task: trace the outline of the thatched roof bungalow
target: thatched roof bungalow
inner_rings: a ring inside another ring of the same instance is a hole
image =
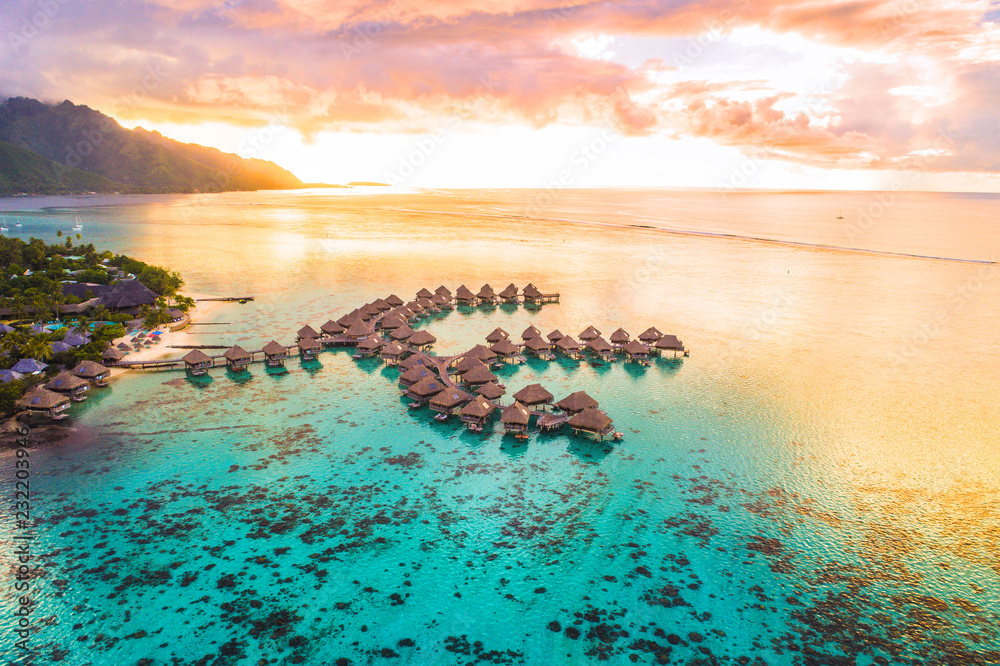
[[[477,431],[481,431],[487,421],[497,408],[495,404],[482,395],[477,395],[462,407],[460,411],[460,417],[462,422],[467,424],[470,429]]]
[[[675,335],[664,335],[655,342],[655,349],[662,351],[668,351],[681,352],[685,351],[683,344]]]
[[[269,367],[280,367],[284,365],[284,361],[289,355],[288,349],[283,345],[273,339],[264,346],[262,350],[265,356],[266,365]]]
[[[653,344],[665,335],[655,327],[650,327],[638,336],[638,339],[642,342],[648,344]]]
[[[297,340],[309,338],[314,339],[321,337],[319,333],[309,325],[304,325],[297,333]]]
[[[406,325],[394,329],[390,335],[393,340],[401,341],[410,338],[415,332],[412,328]]]
[[[604,412],[596,408],[588,408],[576,414],[569,419],[568,423],[575,433],[582,431],[595,435],[600,439],[614,434],[612,419]]]
[[[495,304],[498,299],[497,295],[491,286],[487,282],[479,291],[476,295],[478,299],[481,303]]]
[[[391,307],[396,308],[404,305],[404,301],[398,296],[394,294],[391,294],[384,299]]]
[[[586,347],[601,358],[606,358],[611,356],[613,352],[613,347],[602,337],[598,336],[587,343]]]
[[[19,408],[34,414],[39,414],[54,420],[59,420],[66,417],[64,412],[69,405],[70,399],[64,395],[58,394],[40,387],[36,387],[22,396],[14,405]]]
[[[184,361],[187,371],[196,376],[204,375],[209,368],[213,367],[213,359],[200,350],[194,349],[181,358]]]
[[[394,340],[383,347],[380,352],[380,358],[390,365],[394,365],[398,363],[403,356],[408,352],[407,348],[403,346],[400,342]]]
[[[475,392],[488,400],[495,401],[499,399],[507,392],[495,382],[489,382],[478,387]]]
[[[446,387],[438,377],[427,377],[415,383],[408,388],[404,395],[409,398],[419,402],[423,402],[443,391]]]
[[[110,370],[98,363],[88,360],[84,360],[77,364],[72,370],[73,374],[82,379],[91,381],[98,386],[107,386],[106,380],[110,377]]]
[[[297,345],[299,352],[300,359],[307,361],[313,359],[319,352],[321,348],[321,344],[317,340],[310,338],[306,338],[298,341]]]
[[[230,369],[237,372],[246,370],[248,365],[252,362],[252,355],[239,345],[234,345],[223,354]]]
[[[518,296],[518,288],[512,283],[498,294],[499,299],[503,302],[508,303],[513,302],[517,302]]]
[[[650,347],[637,340],[632,340],[623,346],[622,350],[631,360],[640,361],[644,361],[649,357]]]
[[[554,344],[559,343],[557,342],[566,336],[557,329],[555,329],[546,336],[549,341]]]
[[[630,334],[621,327],[611,334],[610,339],[611,344],[616,347],[621,347],[627,344],[630,340]]]
[[[430,400],[429,405],[431,409],[445,415],[452,413],[455,409],[459,408],[474,399],[471,395],[457,388],[448,388],[434,395]]]
[[[509,338],[509,334],[504,330],[499,327],[493,330],[486,338],[486,341],[491,344],[498,342],[501,340]]]
[[[514,399],[525,406],[532,407],[550,405],[555,397],[540,384],[535,383],[525,387],[513,394]]]
[[[429,290],[425,288],[421,288],[416,294],[416,298],[418,301],[422,299],[429,299],[433,297],[434,293]]]
[[[437,338],[425,330],[417,330],[407,339],[407,343],[416,348],[421,349],[427,348],[437,342]]]
[[[599,403],[584,391],[578,391],[557,402],[556,405],[561,411],[570,415],[576,414],[586,409],[599,407]]]
[[[465,356],[477,358],[487,364],[493,362],[497,357],[497,355],[489,349],[483,345],[477,344],[468,351]]]
[[[500,419],[506,433],[512,433],[521,436],[526,436],[530,419],[531,412],[526,406],[514,401],[513,404],[503,409]]]
[[[339,323],[331,319],[329,320],[320,327],[320,331],[325,335],[330,336],[334,336],[343,334],[345,330],[345,327],[340,325]]]
[[[484,365],[476,366],[465,372],[462,376],[462,381],[466,384],[473,387],[482,385],[491,382],[497,382],[497,377]]]
[[[63,371],[56,375],[55,377],[45,384],[45,389],[66,395],[73,401],[82,401],[87,398],[83,394],[89,390],[90,386],[89,382],[67,371]]]
[[[371,355],[376,353],[384,346],[384,341],[376,335],[371,335],[358,342],[357,347],[358,352],[363,355]]]
[[[463,284],[455,291],[455,300],[466,305],[476,305],[477,296]]]
[[[503,360],[507,360],[515,358],[519,353],[519,348],[508,339],[504,338],[490,346],[490,350]]]
[[[586,328],[579,336],[580,340],[586,343],[597,338],[601,335],[601,332],[595,327],[591,325]]]
[[[541,334],[538,328],[533,325],[529,325],[522,333],[521,337],[523,341],[526,341],[535,338],[540,337]]]

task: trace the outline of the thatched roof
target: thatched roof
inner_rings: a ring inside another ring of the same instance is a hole
[[[581,340],[586,342],[594,339],[600,336],[601,332],[592,325],[586,328],[579,336]]]
[[[318,338],[320,334],[314,329],[309,325],[306,325],[297,331],[297,336],[300,338]]]
[[[364,305],[359,309],[361,314],[366,317],[369,318],[375,317],[381,313],[381,310],[372,303],[369,303]]]
[[[589,408],[595,408],[599,407],[599,403],[584,391],[578,391],[557,402],[556,405],[559,409],[570,414],[574,414]]]
[[[420,312],[425,308],[416,300],[406,303],[405,307],[415,314]]]
[[[124,352],[128,352],[133,351],[132,347],[127,344],[123,342],[117,345],[117,349]]]
[[[649,343],[659,340],[664,334],[654,327],[650,327],[645,331],[638,336],[638,340]]]
[[[511,343],[509,339],[504,338],[492,345],[489,349],[500,356],[510,356],[516,354],[518,351],[518,347],[512,343]]]
[[[382,348],[381,353],[384,356],[398,356],[406,352],[406,348],[397,341],[393,341]]]
[[[372,305],[376,308],[381,312],[389,311],[393,306],[384,299],[379,298],[372,302]]]
[[[512,283],[499,293],[500,297],[507,299],[515,299],[518,295],[518,288]]]
[[[426,377],[409,387],[407,393],[421,397],[426,397],[434,395],[444,390],[445,386],[438,377]]]
[[[523,425],[527,426],[530,420],[530,410],[519,402],[515,402],[503,410],[501,417],[501,423],[515,425]]]
[[[232,362],[242,361],[243,362],[250,361],[252,358],[251,354],[237,344],[232,347],[223,354],[226,359]]]
[[[541,296],[542,294],[538,288],[530,283],[523,289],[522,293],[525,297],[532,298],[536,298]]]
[[[425,288],[421,288],[416,294],[417,300],[424,299],[430,299],[434,294],[434,293]]]
[[[67,371],[63,371],[56,375],[55,377],[45,384],[45,388],[55,391],[72,391],[89,386],[87,381],[76,376]]]
[[[444,296],[450,299],[452,295],[452,293],[448,288],[442,285],[435,290],[435,294]]]
[[[610,342],[614,344],[624,344],[630,341],[630,334],[622,328],[620,328],[610,335]]]
[[[0,382],[4,383],[8,383],[12,381],[16,381],[22,379],[23,375],[14,371],[7,369],[0,369]]]
[[[563,351],[569,352],[578,351],[581,349],[581,345],[571,336],[564,336],[555,343],[556,347]]]
[[[551,349],[551,345],[541,337],[534,337],[526,341],[525,346],[535,352],[547,351]]]
[[[405,371],[415,367],[434,367],[434,364],[430,356],[422,352],[419,352],[400,362],[399,368],[405,372]]]
[[[284,354],[287,355],[288,351],[286,347],[276,341],[272,340],[265,345],[262,349],[266,356],[272,357],[278,355]]]
[[[300,351],[316,351],[320,349],[321,345],[316,339],[310,338],[301,339],[297,344]]]
[[[70,399],[65,396],[39,387],[37,387],[22,396],[15,405],[20,408],[31,409],[46,410],[68,404]]]
[[[509,335],[506,331],[499,327],[493,330],[486,338],[486,341],[490,343],[494,343],[499,341],[503,339],[507,339]]]
[[[456,291],[455,295],[456,299],[466,301],[475,300],[476,295],[463,284]]]
[[[407,306],[401,306],[391,311],[390,314],[400,317],[403,319],[408,321],[414,317],[416,313]]]
[[[623,346],[623,351],[627,354],[631,356],[649,353],[649,347],[638,340],[632,340]]]
[[[436,307],[434,303],[430,298],[420,298],[417,302],[421,307],[423,309],[431,309]]]
[[[662,349],[678,351],[684,351],[683,343],[674,335],[664,335],[657,341],[655,345],[657,349]]]
[[[398,314],[388,314],[379,321],[380,327],[387,330],[396,329],[406,325],[406,319]]]
[[[87,379],[96,379],[104,377],[110,374],[109,370],[103,366],[93,361],[85,360],[77,364],[72,371],[76,376]]]
[[[322,325],[320,330],[324,333],[328,335],[338,335],[344,333],[345,328],[335,321],[331,319]]]
[[[339,318],[336,322],[342,327],[347,328],[356,321],[360,320],[363,321],[367,319],[358,308],[349,313]]]
[[[430,300],[432,304],[439,306],[446,305],[451,303],[451,298],[442,294],[435,294]]]
[[[477,395],[460,410],[460,415],[464,417],[470,417],[478,419],[482,419],[487,417],[497,408],[495,404],[482,395]]]
[[[374,335],[371,335],[362,340],[357,344],[357,348],[362,351],[375,351],[381,348],[384,343],[382,339]]]
[[[474,367],[463,374],[462,378],[465,383],[472,385],[479,385],[497,381],[497,377],[484,365]]]
[[[529,406],[540,404],[550,403],[553,400],[554,396],[540,384],[535,383],[527,386],[512,395],[515,400]]]
[[[496,359],[497,355],[486,347],[484,345],[478,344],[471,348],[465,355],[476,358],[488,363]]]
[[[401,383],[409,385],[414,384],[426,378],[436,378],[437,374],[431,367],[418,365],[404,371],[398,378]]]
[[[608,353],[613,351],[613,346],[601,337],[599,336],[591,340],[587,345],[587,347],[597,353]]]
[[[115,347],[111,347],[102,352],[102,359],[110,361],[118,361],[125,357],[124,356],[123,352]]]
[[[401,306],[405,303],[401,298],[394,294],[391,294],[384,299],[390,306],[396,308]]]
[[[496,294],[491,286],[487,283],[478,291],[477,297],[481,299],[491,299],[496,298]]]
[[[112,309],[136,308],[145,305],[154,305],[159,296],[137,280],[121,280],[109,291],[104,292],[98,297],[97,305]]]
[[[415,346],[424,346],[433,344],[438,340],[431,334],[424,330],[417,330],[407,340],[408,343]]]
[[[588,408],[571,417],[568,422],[571,427],[577,429],[600,434],[606,432],[612,425],[613,421],[607,414],[596,408]]]
[[[357,320],[345,330],[345,334],[351,337],[360,339],[371,335],[374,333],[374,329],[370,324]]]
[[[394,340],[405,340],[413,335],[415,331],[410,327],[408,325],[404,325],[395,329],[390,335]]]
[[[522,340],[529,340],[540,336],[540,331],[534,325],[531,325],[522,332]]]
[[[431,407],[438,407],[446,409],[451,409],[469,402],[473,399],[471,395],[457,388],[449,388],[435,395],[430,401]]]
[[[187,365],[197,365],[205,363],[211,363],[213,359],[199,349],[195,349],[190,351],[181,358]]]
[[[489,400],[496,400],[505,394],[505,390],[501,388],[494,382],[489,382],[478,387],[475,391],[478,394]]]
[[[561,333],[558,329],[555,329],[546,336],[548,340],[554,344],[565,337],[565,335]]]
[[[475,367],[486,367],[483,361],[474,357],[467,356],[460,359],[456,365],[455,370],[458,374],[463,374]]]

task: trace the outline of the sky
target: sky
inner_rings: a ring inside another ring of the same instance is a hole
[[[588,0],[335,0],[4,0],[0,7],[0,94],[85,104],[109,114],[127,127],[143,126],[177,139],[274,161],[308,182],[381,181],[405,187],[538,187],[547,189],[612,186],[1000,191],[1000,0],[736,0],[592,2]]]

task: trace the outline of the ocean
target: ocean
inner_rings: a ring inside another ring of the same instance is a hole
[[[382,192],[376,189],[196,195],[44,197],[0,199],[12,235],[52,239],[81,218],[84,241],[178,270],[192,292],[255,297],[253,303],[227,305],[190,330],[191,344],[237,344],[257,350],[270,339],[291,343],[302,324],[318,325],[391,292],[409,301],[420,288],[534,285],[562,294],[558,305],[450,312],[420,323],[438,338],[437,354],[459,354],[500,325],[516,338],[529,324],[574,335],[593,324],[607,336],[621,325],[634,336],[652,325],[685,341],[690,357],[658,360],[651,366],[534,360],[498,371],[510,393],[538,381],[559,398],[581,389],[595,397],[625,437],[616,443],[537,432],[525,443],[494,433],[474,434],[406,406],[392,368],[339,351],[323,352],[318,368],[291,361],[282,375],[255,364],[244,379],[217,368],[205,382],[174,372],[130,374],[72,407],[61,440],[42,442],[31,452],[33,659],[15,648],[17,592],[7,584],[0,611],[3,658],[12,664],[629,664],[1000,664],[1000,418],[997,411],[1000,196],[920,193],[621,190],[451,190]],[[11,512],[0,525],[5,566],[16,571]],[[0,452],[4,484],[14,484],[14,452]]]

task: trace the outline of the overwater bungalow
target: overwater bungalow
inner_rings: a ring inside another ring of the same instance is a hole
[[[546,336],[549,341],[554,345],[566,336],[557,329],[555,329]]]
[[[214,363],[212,358],[207,355],[199,349],[194,349],[181,358],[185,362],[186,369],[192,376],[200,376],[206,374],[207,370],[212,367]]]
[[[484,365],[474,367],[462,374],[462,381],[467,385],[471,387],[475,387],[492,382],[497,383],[497,377]]]
[[[477,358],[485,364],[489,364],[495,361],[498,356],[484,345],[478,344],[466,352],[465,356]]]
[[[247,366],[252,362],[252,355],[239,345],[235,345],[222,354],[226,359],[229,369],[235,372],[241,372],[247,370]]]
[[[345,330],[344,335],[352,339],[353,341],[358,342],[374,334],[374,330],[372,326],[365,322],[356,320]]]
[[[437,338],[425,330],[417,330],[407,339],[407,343],[417,349],[424,349],[428,348],[437,342]]]
[[[630,334],[622,328],[620,328],[611,334],[609,340],[613,347],[620,348],[626,345],[631,340]]]
[[[400,342],[393,340],[382,348],[380,352],[380,358],[389,365],[397,365],[402,358],[409,350],[400,343]]]
[[[498,294],[500,301],[504,303],[518,303],[518,288],[512,283]]]
[[[467,425],[469,429],[475,432],[481,432],[484,428],[486,423],[497,407],[494,403],[482,395],[477,395],[461,408],[460,413],[461,421]]]
[[[409,310],[416,316],[421,316],[425,308],[416,300],[406,303],[405,307]]]
[[[40,387],[36,387],[23,395],[16,403],[16,407],[26,410],[30,413],[41,415],[54,420],[60,420],[66,417],[65,411],[69,405],[70,399],[66,396],[45,389]]]
[[[398,296],[394,294],[391,294],[384,299],[391,307],[396,308],[404,305],[404,301]]]
[[[348,328],[357,321],[364,321],[364,318],[359,309],[355,309],[355,310],[339,318],[336,323],[346,330]]]
[[[531,413],[527,407],[515,401],[513,404],[503,409],[500,419],[504,429],[505,433],[513,434],[519,438],[527,438],[527,434]]]
[[[439,295],[444,297],[448,299],[449,301],[452,300],[452,292],[448,288],[441,284],[435,291],[435,295]]]
[[[405,321],[408,322],[416,317],[416,313],[415,313],[408,307],[404,305],[394,309],[388,314],[400,317]]]
[[[375,335],[371,335],[358,342],[357,347],[357,357],[371,356],[378,353],[382,349],[384,342],[382,339]]]
[[[422,380],[428,378],[437,378],[438,376],[434,368],[426,366],[415,366],[411,368],[404,370],[400,375],[398,379],[399,383],[403,386],[410,386],[417,383]]]
[[[379,320],[378,325],[380,329],[386,330],[390,331],[407,325],[407,320],[402,316],[394,314],[388,314]]]
[[[677,352],[682,352],[686,355],[688,355],[681,341],[674,335],[664,335],[656,341],[654,347],[658,352],[669,351],[673,351],[675,357]]]
[[[449,370],[449,374],[456,375],[462,375],[476,367],[486,367],[485,363],[481,360],[475,357],[466,356],[459,359]]]
[[[575,339],[570,336],[564,336],[555,343],[555,348],[567,356],[577,359],[581,357],[582,346]]]
[[[587,343],[586,347],[603,360],[612,360],[613,348],[603,337],[598,336]]]
[[[538,407],[543,409],[547,406],[552,404],[554,396],[540,384],[535,383],[525,387],[513,394],[514,400],[525,406],[534,408]]]
[[[410,326],[404,325],[393,330],[390,336],[393,340],[402,341],[411,337],[415,332]]]
[[[429,298],[421,298],[417,300],[417,304],[422,308],[422,312],[426,313],[433,312],[440,312],[440,308]]]
[[[288,349],[283,345],[273,340],[264,345],[262,350],[265,356],[265,362],[268,367],[282,367],[289,354]]]
[[[89,382],[67,371],[63,371],[58,374],[52,379],[44,385],[47,390],[65,395],[74,401],[79,402],[86,400],[85,392],[89,390],[90,386]]]
[[[309,325],[305,325],[297,332],[297,336],[296,340],[309,339],[316,339],[320,337],[320,333],[318,332]]]
[[[437,419],[444,420],[457,409],[474,399],[471,395],[457,388],[448,388],[433,396],[429,401],[429,405],[432,410],[438,412]]]
[[[416,294],[416,298],[418,301],[422,299],[429,299],[433,297],[434,293],[425,288],[421,288]]]
[[[508,362],[515,360],[519,357],[519,348],[508,339],[504,338],[490,346],[490,350],[496,354],[501,361]]]
[[[527,341],[534,338],[540,337],[541,334],[539,329],[532,325],[531,325],[522,332],[521,337],[523,341]]]
[[[568,422],[574,433],[584,432],[592,434],[600,440],[608,436],[615,437],[612,419],[604,412],[596,408],[587,408],[571,417]]]
[[[545,360],[555,360],[555,357],[552,353],[551,348],[552,350],[551,344],[540,336],[529,339],[525,343],[525,348],[530,351],[539,358]]]
[[[77,364],[72,370],[73,374],[82,379],[93,382],[97,386],[108,386],[107,380],[110,376],[110,370],[98,363],[89,360],[85,360]]]
[[[494,290],[489,284],[485,284],[479,291],[476,296],[480,304],[496,304],[498,297]]]
[[[407,371],[415,367],[428,368],[435,368],[434,362],[430,356],[422,352],[418,352],[400,361],[399,366],[400,371],[403,372]]]
[[[509,334],[503,329],[498,327],[493,331],[486,337],[486,341],[491,344],[493,344],[502,340],[509,338]]]
[[[427,377],[413,384],[405,391],[404,395],[412,400],[417,404],[422,404],[428,400],[433,396],[445,390],[446,386],[438,377]]]
[[[442,294],[435,294],[430,300],[433,305],[439,309],[444,310],[452,309],[452,299],[449,297]]]
[[[331,319],[329,320],[320,327],[320,331],[326,336],[335,336],[343,334],[346,329],[337,322]]]
[[[372,305],[380,312],[386,312],[392,309],[394,307],[384,299],[379,298],[372,302]]]
[[[529,283],[522,292],[525,304],[533,304],[538,305],[543,303],[558,302],[560,294],[554,293],[544,294],[534,285]]]
[[[112,365],[120,361],[124,358],[124,353],[116,347],[110,347],[102,353],[102,362],[107,365]]]
[[[638,339],[642,342],[648,344],[653,344],[661,338],[662,338],[664,334],[654,327],[650,327],[638,336]]]
[[[299,352],[300,359],[304,361],[308,361],[315,358],[321,349],[321,345],[317,340],[310,338],[304,338],[306,339],[299,340],[297,344]]]
[[[584,391],[578,391],[570,395],[556,403],[556,407],[566,414],[574,415],[586,409],[599,407],[599,403]]]
[[[381,314],[381,310],[372,303],[364,304],[360,309],[361,314],[367,319],[373,318]]]
[[[592,325],[587,327],[584,331],[580,333],[579,338],[583,343],[587,343],[597,338],[601,335],[601,332]]]
[[[477,296],[463,284],[455,291],[455,300],[460,304],[473,306],[476,305],[477,300]]]
[[[630,360],[644,364],[648,364],[648,359],[650,351],[650,347],[637,340],[632,340],[620,348]]]
[[[497,401],[506,393],[505,389],[501,388],[496,382],[488,382],[475,389],[475,393],[491,401]]]

